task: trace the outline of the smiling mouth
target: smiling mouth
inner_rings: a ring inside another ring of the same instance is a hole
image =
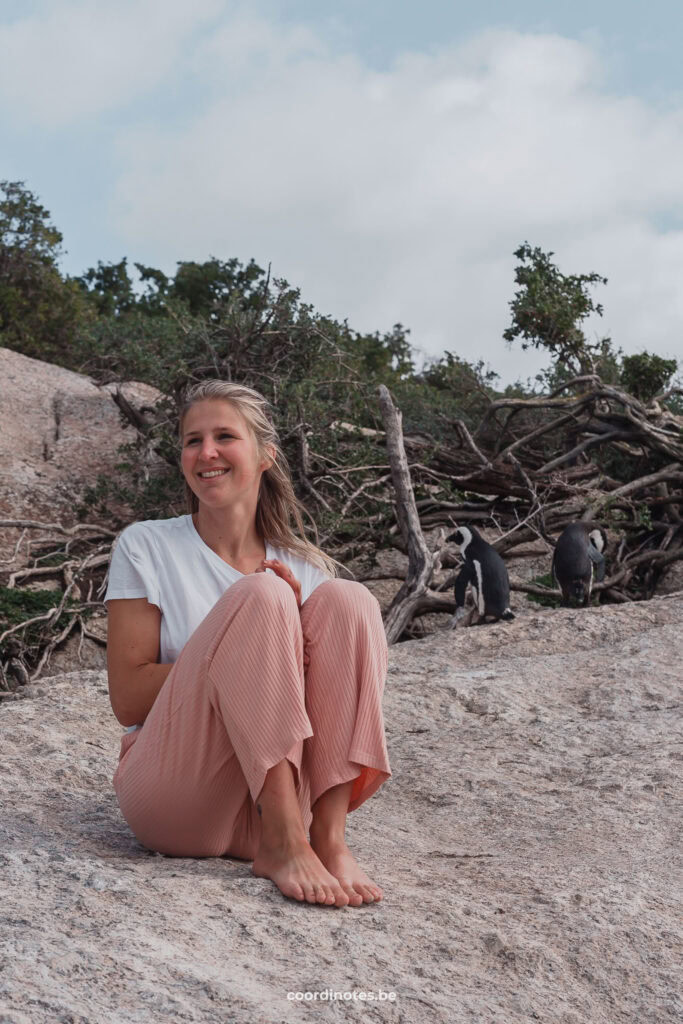
[[[211,480],[218,479],[225,475],[229,474],[229,470],[223,469],[219,471],[212,471],[207,475],[198,474],[199,478],[203,480]]]

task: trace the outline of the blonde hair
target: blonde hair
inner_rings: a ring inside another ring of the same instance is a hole
[[[343,565],[305,538],[302,512],[308,515],[304,506],[296,497],[286,456],[280,446],[278,434],[268,414],[268,402],[259,392],[246,386],[217,379],[207,379],[189,387],[184,394],[179,413],[179,439],[182,444],[182,433],[185,416],[191,407],[202,400],[215,399],[229,402],[241,415],[254,439],[259,460],[273,459],[271,465],[263,471],[260,483],[255,522],[257,532],[262,540],[300,556],[333,577],[339,576],[337,569]],[[199,500],[185,479],[186,506],[190,514],[198,511]],[[316,541],[318,537],[317,526],[310,516]],[[272,446],[275,450],[274,459],[267,449]],[[298,534],[290,525],[293,518]]]

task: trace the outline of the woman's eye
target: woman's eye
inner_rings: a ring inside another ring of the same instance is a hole
[[[233,436],[229,433],[221,433],[218,438],[229,438]],[[188,441],[188,444],[192,444],[199,440],[198,438],[193,438]]]

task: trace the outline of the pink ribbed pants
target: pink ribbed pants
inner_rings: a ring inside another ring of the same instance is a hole
[[[187,641],[163,685],[141,729],[124,734],[113,784],[123,816],[142,846],[168,855],[198,857],[226,855],[253,860],[260,840],[260,819],[255,802],[262,788],[267,770],[286,757],[293,767],[297,796],[307,831],[312,819],[311,807],[328,788],[354,779],[348,810],[356,810],[391,774],[386,747],[381,702],[389,657],[378,601],[361,583],[334,578],[318,586],[299,609],[291,586],[272,573],[248,574],[227,589]],[[305,673],[303,663],[304,644],[310,660]]]

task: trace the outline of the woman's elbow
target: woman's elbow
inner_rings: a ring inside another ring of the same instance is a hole
[[[112,711],[117,720],[123,727],[128,727],[139,723],[139,716],[134,708],[125,700],[125,694],[121,692],[121,688],[116,685],[116,684],[109,675],[108,680],[109,698]]]
[[[133,725],[141,724],[138,721],[139,716],[127,714],[118,713],[114,711],[115,716],[122,727],[127,728]]]

